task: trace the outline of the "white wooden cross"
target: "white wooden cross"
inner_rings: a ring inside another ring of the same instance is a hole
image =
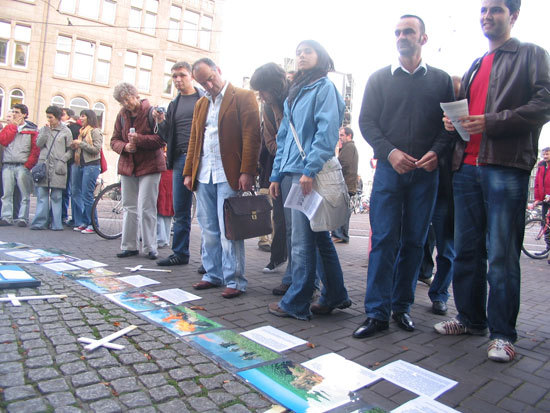
[[[7,297],[2,297],[0,298],[0,302],[11,302],[13,306],[21,306],[21,301],[35,300],[39,299],[41,300],[53,298],[67,298],[67,295],[58,295],[26,296],[16,297],[15,294],[7,294]]]
[[[5,260],[0,260],[0,263],[5,264],[30,264],[32,263],[27,261],[23,261]]]
[[[116,350],[120,350],[124,348],[124,346],[112,343],[110,342],[120,337],[137,328],[137,325],[131,325],[121,330],[98,340],[88,338],[84,337],[79,337],[77,341],[88,344],[84,348],[85,350],[90,351],[102,346],[108,348]]]
[[[163,269],[151,269],[143,268],[143,264],[142,266],[141,264],[134,267],[126,267],[124,268],[130,270],[130,272],[145,271],[165,272],[171,272],[171,270]]]

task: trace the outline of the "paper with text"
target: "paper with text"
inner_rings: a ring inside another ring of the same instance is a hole
[[[419,397],[406,403],[391,411],[391,413],[457,413],[458,411],[447,406],[441,403],[426,397]]]
[[[453,102],[445,103],[439,103],[442,109],[464,141],[468,142],[470,140],[470,136],[466,130],[463,127],[459,121],[459,118],[469,115],[468,101],[465,99]]]
[[[300,345],[308,343],[306,341],[286,333],[271,326],[263,326],[255,329],[240,333],[242,335],[256,342],[277,352],[281,352]]]
[[[180,289],[174,288],[175,289],[170,289],[158,291],[155,291],[152,293],[159,297],[176,305],[185,302],[201,299],[202,298],[198,296]]]
[[[304,195],[301,188],[299,184],[293,183],[285,202],[284,207],[289,208],[296,209],[304,213],[308,218],[308,219],[312,219],[320,204],[323,198],[316,191],[312,190],[310,194]]]

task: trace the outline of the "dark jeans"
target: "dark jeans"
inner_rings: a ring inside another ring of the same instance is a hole
[[[348,210],[347,220],[345,224],[336,230],[332,231],[332,236],[336,238],[338,238],[344,241],[345,242],[349,242],[349,222],[351,217],[352,211],[350,207]],[[356,194],[350,193],[349,192],[350,198]],[[350,201],[350,206],[351,204],[351,199]]]
[[[434,206],[439,176],[437,170],[430,172],[419,169],[400,175],[393,168],[389,161],[378,161],[374,179],[370,207],[370,222],[372,234],[372,247],[369,257],[367,281],[367,289],[365,297],[365,310],[367,317],[383,321],[388,321],[391,313],[408,312],[414,300],[417,277],[423,255],[423,248]]]
[[[278,264],[286,261],[287,259],[286,227],[282,195],[279,195],[277,198],[273,199],[273,224],[274,228],[272,241],[271,244],[271,256],[270,261],[275,264]]]
[[[432,274],[434,263],[432,257],[433,250],[435,244],[437,247],[437,254],[436,258],[437,270],[429,290],[428,294],[432,302],[437,301],[447,302],[449,296],[448,289],[452,281],[453,274],[454,248],[454,236],[452,223],[449,225],[451,217],[449,217],[451,209],[449,204],[449,200],[445,198],[437,198],[436,204],[432,218],[427,240],[424,247],[424,256],[419,275],[419,278],[430,278]]]
[[[191,225],[191,220],[192,192],[187,189],[183,183],[183,178],[182,174],[186,159],[186,155],[182,154],[175,159],[173,167],[173,200],[174,214],[172,249],[175,255],[183,257],[189,257],[189,244]]]
[[[525,206],[527,202],[529,172],[521,169],[497,166],[480,166],[462,165],[453,177],[453,184],[455,208],[455,252],[453,287],[455,304],[458,311],[458,319],[467,327],[479,329],[489,327],[491,339],[502,339],[514,342],[518,336],[515,328],[520,302],[521,271],[519,263],[525,223]],[[489,283],[489,294],[486,290]]]

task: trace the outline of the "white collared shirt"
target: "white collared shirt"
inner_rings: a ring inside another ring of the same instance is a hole
[[[206,119],[201,160],[199,167],[198,180],[201,183],[210,183],[211,178],[213,184],[228,182],[226,177],[222,162],[219,142],[218,125],[220,107],[227,88],[228,82],[226,82],[220,93],[213,99],[209,93],[204,94],[210,102]]]
[[[406,73],[410,75],[413,75],[420,70],[424,70],[424,75],[426,75],[427,71],[427,67],[426,63],[422,60],[421,61],[417,68],[415,69],[413,73],[411,73],[403,66],[399,60],[397,62],[392,64],[391,67],[391,71],[392,75],[394,75],[396,70],[400,68],[402,70]]]

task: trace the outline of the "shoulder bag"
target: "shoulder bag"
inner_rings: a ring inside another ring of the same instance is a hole
[[[313,185],[313,189],[321,195],[323,199],[314,215],[310,220],[310,226],[313,232],[330,231],[335,230],[339,228],[347,222],[347,218],[349,206],[349,196],[347,187],[342,173],[342,169],[337,157],[333,155],[323,166],[322,170],[317,173],[314,179]],[[301,145],[295,128],[291,120],[290,127],[301,157],[305,161],[306,155]]]
[[[46,159],[44,162],[38,162],[31,170],[31,174],[32,178],[35,183],[39,183],[44,180],[47,176],[47,168],[46,163],[48,159],[56,139],[60,131],[58,131],[54,137],[52,144],[49,149],[48,152]]]

